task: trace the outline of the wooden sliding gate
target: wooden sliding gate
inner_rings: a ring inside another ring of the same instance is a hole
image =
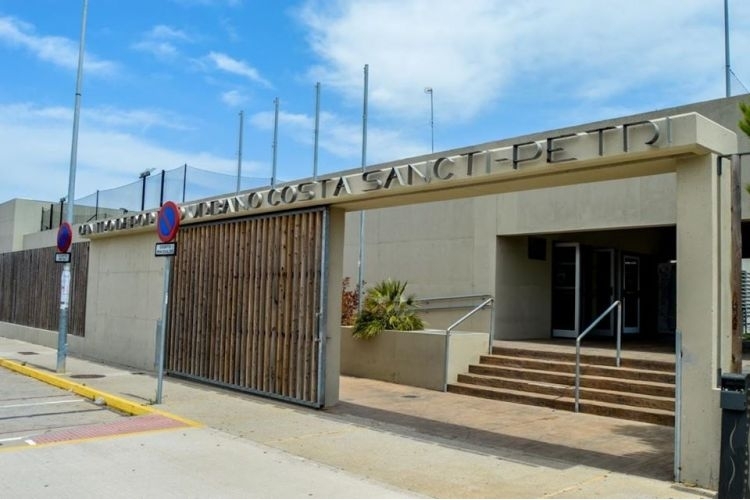
[[[324,287],[328,212],[321,208],[301,212],[273,214],[206,224],[184,226],[180,230],[172,277],[166,353],[166,371],[180,376],[318,407],[324,404],[324,342],[320,341],[321,306]]]

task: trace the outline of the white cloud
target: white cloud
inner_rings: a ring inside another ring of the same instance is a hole
[[[76,183],[76,199],[101,190],[121,186],[137,180],[138,173],[149,167],[168,170],[184,164],[228,175],[236,174],[236,158],[217,156],[206,152],[175,149],[152,142],[148,139],[122,129],[121,126],[170,126],[170,119],[163,117],[159,119],[154,111],[109,111],[109,118],[102,118],[102,114],[88,111],[81,116]],[[57,200],[66,194],[70,161],[72,110],[60,107],[45,108],[27,104],[0,105],[0,148],[3,152],[3,181],[0,185],[0,200],[22,197],[51,200]],[[261,177],[267,167],[248,160],[243,167],[243,177]]]
[[[200,6],[213,7],[220,7],[225,5],[231,7],[238,7],[242,5],[244,0],[172,0],[173,2],[186,7]]]
[[[206,58],[213,63],[216,68],[226,72],[241,76],[266,87],[270,88],[271,84],[261,76],[257,69],[254,68],[247,63],[243,61],[235,59],[225,54],[216,52],[210,52]]]
[[[41,36],[34,33],[34,26],[11,17],[0,17],[0,42],[12,46],[19,46],[27,50],[39,59],[66,69],[77,69],[78,65],[79,43],[66,38],[55,36]],[[90,74],[109,75],[115,73],[117,69],[116,63],[109,61],[101,60],[87,52],[84,62],[85,71]]]
[[[340,159],[356,158],[361,156],[362,142],[362,126],[345,122],[333,114],[324,112],[320,114],[319,129],[319,148]],[[413,142],[396,127],[382,128],[373,126],[368,128],[368,164],[372,164],[425,153],[424,145]],[[297,143],[311,145],[314,139],[314,118],[305,114],[298,114],[279,111],[279,126],[281,132],[288,133]],[[273,130],[274,112],[261,112],[250,116],[250,124],[261,130]]]
[[[248,101],[248,97],[243,93],[239,90],[234,89],[225,92],[221,94],[221,100],[226,104],[231,107],[236,107],[242,105]]]
[[[319,60],[309,75],[342,92],[352,104],[361,99],[364,64],[369,64],[370,103],[373,109],[397,117],[416,119],[423,115],[423,87],[434,87],[435,113],[439,121],[468,122],[495,104],[514,100],[514,93],[558,92],[560,100],[587,102],[589,106],[610,105],[610,101],[636,92],[644,103],[655,104],[666,95],[679,95],[682,102],[721,96],[723,56],[723,12],[721,6],[711,0],[681,0],[677,8],[672,0],[652,0],[647,7],[631,0],[550,2],[546,0],[473,0],[465,3],[446,0],[341,0],[334,2],[311,0],[298,12],[298,18],[309,31],[309,43]],[[733,29],[739,47],[747,40],[747,5],[736,5]],[[534,100],[532,95],[524,95],[527,101]]]
[[[158,58],[165,59],[172,59],[179,55],[179,51],[177,47],[176,43],[192,42],[192,40],[184,31],[165,25],[160,25],[155,26],[142,36],[140,40],[132,45],[134,49],[150,53]]]

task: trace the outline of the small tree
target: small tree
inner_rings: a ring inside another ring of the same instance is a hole
[[[407,283],[388,279],[377,284],[368,290],[364,298],[364,302],[361,313],[355,317],[353,336],[362,339],[368,339],[373,337],[385,330],[401,330],[406,331],[423,329],[424,325],[423,321],[418,317],[413,295],[406,295],[405,290]]]
[[[739,122],[739,127],[746,135],[750,136],[750,104],[745,103],[740,101],[739,106],[743,116]]]
[[[747,135],[750,137],[750,104],[742,102],[740,102],[739,106],[742,116],[738,124],[739,128]],[[748,192],[750,192],[750,184],[747,184],[745,187]]]

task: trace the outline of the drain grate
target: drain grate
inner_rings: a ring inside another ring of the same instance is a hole
[[[105,375],[95,374],[77,374],[75,375],[70,375],[70,378],[79,379],[90,379],[103,378],[104,376]]]
[[[21,351],[23,352],[18,352],[18,354],[23,355],[38,355],[38,353],[37,352],[27,351]]]

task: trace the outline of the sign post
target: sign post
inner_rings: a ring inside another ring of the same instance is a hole
[[[58,251],[55,255],[55,262],[60,263],[69,264],[71,261],[71,255],[69,251],[73,237],[73,231],[71,225],[67,222],[63,222],[58,229],[57,238],[57,247]]]
[[[157,342],[157,380],[156,401],[157,405],[162,403],[165,349],[166,339],[170,278],[173,257],[176,253],[176,242],[173,241],[179,229],[181,213],[179,208],[173,201],[168,201],[159,209],[157,221],[157,234],[161,243],[157,243],[155,249],[155,257],[166,257],[164,271],[164,277],[162,311]]]
[[[57,235],[57,247],[58,251],[55,255],[55,262],[64,264],[61,276],[60,298],[58,342],[57,361],[56,369],[58,373],[64,373],[66,369],[68,323],[69,316],[70,294],[71,271],[70,267],[71,257],[70,248],[72,244],[73,235],[73,231],[69,222],[65,221],[60,225]]]

